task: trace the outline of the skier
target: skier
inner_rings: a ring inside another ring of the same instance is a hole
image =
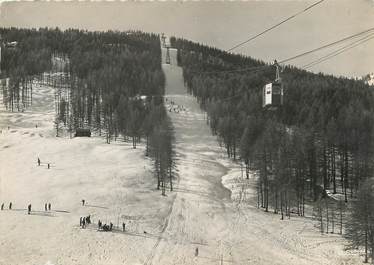
[[[2,203],[1,208],[1,210],[4,210],[4,203]]]
[[[82,206],[85,206],[85,201],[86,200],[82,199]]]
[[[198,247],[196,247],[195,252],[195,256],[198,256],[199,252]]]
[[[102,223],[99,219],[98,224],[98,229],[100,230],[102,227]]]
[[[111,221],[110,224],[110,231],[112,231],[113,225]]]
[[[80,226],[82,226],[83,222],[83,218],[81,216],[80,218]]]
[[[12,210],[12,202],[10,202],[9,206],[9,210]]]
[[[48,203],[48,210],[51,211],[51,203]]]
[[[38,166],[40,166],[41,162],[39,156],[37,160]]]
[[[86,219],[87,218],[83,217],[82,224],[82,228],[85,228],[86,224]]]
[[[50,163],[47,164],[48,169],[50,169]]]
[[[31,204],[29,204],[28,207],[28,214],[32,213],[31,212]]]
[[[47,203],[45,203],[45,211],[47,211]]]
[[[123,232],[125,232],[125,225],[124,221],[122,225],[123,229]]]

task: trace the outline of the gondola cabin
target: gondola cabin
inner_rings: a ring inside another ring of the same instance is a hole
[[[282,83],[280,82],[272,82],[274,83],[269,83],[264,86],[263,89],[263,107],[272,110],[274,110],[283,105],[283,90]]]
[[[164,33],[162,33],[161,38],[162,45],[165,49],[166,45],[166,40],[165,42],[166,38],[166,37]]]
[[[170,54],[169,47],[167,47],[166,54],[165,62],[166,64],[170,64]]]
[[[270,110],[274,110],[278,109],[282,104],[283,106],[283,97],[284,95],[283,90],[283,86],[280,75],[280,66],[276,60],[274,61],[274,65],[276,68],[276,77],[274,82],[266,84],[263,88],[263,108]]]

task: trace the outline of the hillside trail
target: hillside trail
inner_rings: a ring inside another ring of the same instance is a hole
[[[232,200],[230,191],[222,185],[222,176],[239,175],[238,166],[225,158],[225,150],[219,146],[216,137],[212,135],[205,118],[205,113],[201,109],[196,99],[188,93],[183,80],[182,68],[177,65],[177,49],[170,49],[170,64],[165,63],[166,49],[162,48],[163,62],[162,67],[166,77],[166,105],[175,130],[177,166],[179,182],[175,189],[176,195],[169,218],[163,233],[164,240],[158,241],[145,264],[289,264],[355,264],[354,256],[344,253],[342,247],[342,239],[338,236],[321,236],[311,220],[303,218],[294,218],[282,222],[277,214],[265,213],[254,206],[254,187],[255,183],[253,178],[247,181],[248,195],[252,194],[252,203],[242,203]],[[231,185],[229,180],[225,185]],[[198,247],[198,256],[195,252]],[[234,178],[231,183],[236,183]]]

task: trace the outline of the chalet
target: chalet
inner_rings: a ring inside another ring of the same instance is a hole
[[[74,137],[91,137],[91,130],[89,129],[80,128],[76,129],[76,131]]]

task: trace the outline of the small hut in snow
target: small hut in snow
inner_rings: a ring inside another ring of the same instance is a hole
[[[90,129],[79,128],[77,129],[76,130],[74,137],[91,137],[91,133]]]

